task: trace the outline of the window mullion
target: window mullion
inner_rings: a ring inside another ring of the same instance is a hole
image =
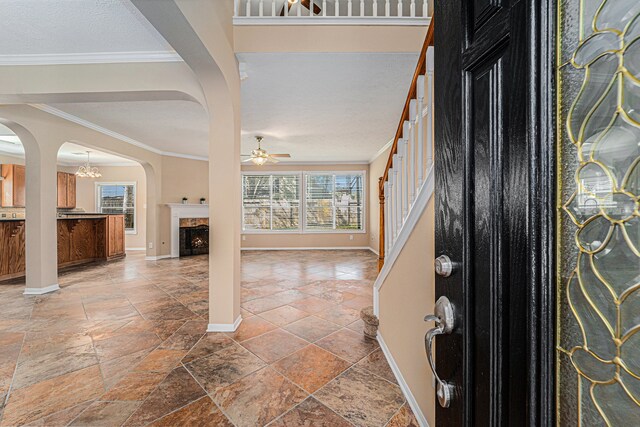
[[[333,215],[332,222],[333,230],[336,230],[336,174],[333,174],[332,178],[332,201]]]
[[[270,230],[273,231],[273,185],[274,179],[273,181],[274,176],[270,174],[269,178],[270,186],[269,184],[270,192]]]

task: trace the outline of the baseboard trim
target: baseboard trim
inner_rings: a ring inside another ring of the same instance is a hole
[[[43,288],[25,288],[25,289],[23,293],[25,295],[41,295],[60,290],[60,288],[58,284],[54,284]]]
[[[371,250],[371,247],[360,246],[358,247],[271,247],[259,248],[261,247],[253,248],[254,247],[241,248],[242,251],[279,251],[308,250]]]
[[[131,248],[125,248],[125,251],[144,251],[147,249],[143,247],[133,247]]]
[[[235,332],[243,320],[241,315],[239,315],[233,324],[208,324],[207,332]]]
[[[382,336],[378,330],[377,339],[381,349],[386,358],[389,365],[404,395],[420,426],[421,427],[429,427],[427,420],[411,391],[391,353]]]
[[[379,252],[373,248],[369,247],[368,249],[376,255],[379,256]]]
[[[146,256],[145,259],[147,261],[155,261],[169,258],[172,256],[170,255],[161,255],[157,256]]]

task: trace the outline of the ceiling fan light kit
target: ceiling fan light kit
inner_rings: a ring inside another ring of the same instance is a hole
[[[258,147],[252,151],[250,155],[242,155],[250,158],[242,161],[244,163],[251,162],[257,166],[261,166],[267,163],[279,163],[275,158],[276,157],[288,158],[292,157],[288,154],[269,154],[266,150],[261,148],[262,136],[256,136],[255,138],[258,144]]]

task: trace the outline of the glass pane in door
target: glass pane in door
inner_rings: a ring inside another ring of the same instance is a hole
[[[640,418],[640,214],[639,207],[640,185],[640,2],[636,0],[559,0],[558,20],[558,151],[559,161],[558,204],[559,211],[558,238],[557,414],[559,425],[627,426],[638,425]]]

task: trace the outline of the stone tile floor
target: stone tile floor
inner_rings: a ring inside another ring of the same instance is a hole
[[[131,253],[125,260],[82,268],[60,275],[61,291],[43,296],[23,296],[21,284],[0,285],[0,425],[63,426],[176,426],[181,425],[236,426],[416,426],[416,422],[377,343],[363,338],[359,309],[372,303],[372,284],[376,276],[376,257],[366,251],[305,251],[257,252],[242,253],[242,323],[235,333],[206,333],[208,310],[207,256],[149,262],[139,253]]]

